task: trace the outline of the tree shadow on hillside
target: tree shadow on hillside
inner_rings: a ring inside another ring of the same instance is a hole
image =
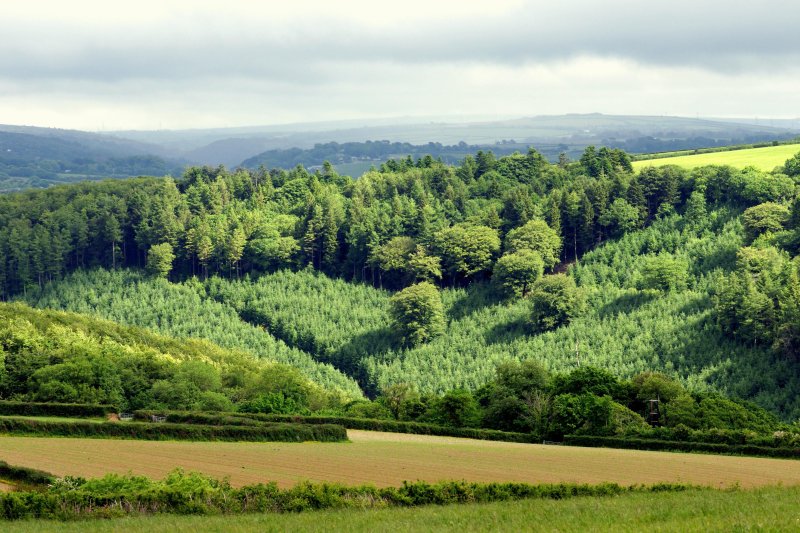
[[[487,344],[508,344],[520,338],[530,336],[536,334],[536,330],[530,322],[528,317],[523,315],[509,322],[500,323],[488,329],[484,335],[484,339]]]
[[[598,308],[597,314],[601,318],[612,318],[621,314],[626,314],[631,312],[648,303],[652,302],[662,295],[657,291],[638,291],[622,294],[613,300]]]
[[[347,366],[348,363],[352,363],[354,367],[362,360],[367,357],[383,358],[386,354],[401,350],[403,346],[399,335],[388,326],[369,331],[353,337],[336,351],[335,358],[339,361],[341,366]]]
[[[465,290],[465,294],[456,300],[450,307],[447,314],[450,319],[456,320],[464,318],[482,309],[503,302],[502,296],[487,283],[472,284]]]
[[[368,358],[382,362],[389,362],[398,356],[403,347],[399,334],[388,326],[363,333],[352,337],[349,342],[339,348],[334,355],[331,362],[336,368],[355,379],[369,399],[376,397],[380,392],[365,363]]]
[[[707,274],[718,268],[727,273],[735,269],[736,267],[737,253],[739,249],[737,246],[733,245],[727,248],[715,250],[711,253],[697,257],[694,262],[695,262],[692,275]]]

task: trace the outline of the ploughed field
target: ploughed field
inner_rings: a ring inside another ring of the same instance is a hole
[[[800,461],[762,458],[524,444],[349,430],[350,443],[256,443],[154,441],[0,436],[0,459],[13,465],[31,467],[59,475],[98,477],[108,473],[130,473],[159,478],[177,467],[219,478],[228,477],[234,486],[274,481],[284,488],[305,480],[356,485],[397,486],[404,481],[462,480],[487,482],[508,481],[535,483],[569,482],[584,483],[614,482],[625,485],[676,482],[722,487],[734,486],[753,487],[779,484],[800,486]]]
[[[685,168],[693,168],[708,165],[728,165],[739,168],[743,168],[747,166],[754,166],[765,171],[769,171],[783,164],[800,150],[800,144],[784,145],[707,153],[684,155],[637,161],[633,162],[634,169],[638,171],[645,167],[652,166],[676,165]]]

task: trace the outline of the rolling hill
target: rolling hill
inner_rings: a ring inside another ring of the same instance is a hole
[[[500,156],[518,151],[524,154],[531,145],[553,162],[563,153],[576,159],[589,144],[620,148],[632,153],[690,149],[793,138],[800,131],[794,122],[786,121],[770,125],[696,118],[576,114],[492,120],[453,117],[419,118],[398,118],[198,130],[90,132],[21,126],[0,125],[0,192],[112,177],[180,175],[186,164],[255,168],[261,164],[288,169],[300,164],[309,167],[320,166],[326,159],[337,165],[339,172],[356,176],[390,158],[433,156],[454,164],[478,149],[493,150]],[[374,147],[384,143],[402,143],[391,150],[374,151]]]

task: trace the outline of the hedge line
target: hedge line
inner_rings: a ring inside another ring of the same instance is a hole
[[[116,408],[110,405],[92,404],[47,403],[6,401],[0,401],[0,415],[5,416],[45,416],[68,417],[82,418],[95,417],[104,417],[110,413],[116,412]]]
[[[504,501],[536,498],[543,499],[563,499],[580,496],[612,496],[634,492],[678,492],[694,487],[678,484],[626,487],[610,483],[596,485],[578,484],[550,484],[442,482],[433,484],[425,482],[403,483],[401,487],[379,489],[372,486],[349,487],[337,484],[302,483],[290,489],[279,489],[275,483],[255,485],[237,488],[201,475],[174,471],[162,481],[154,481],[141,477],[110,475],[97,480],[65,479],[43,492],[9,493],[0,495],[0,519],[61,519],[92,518],[155,513],[205,514],[268,512],[296,512],[321,509],[402,507]]]
[[[694,442],[726,444],[731,445],[749,445],[772,448],[800,448],[800,434],[793,431],[777,431],[770,433],[759,433],[748,430],[716,429],[694,430],[680,424],[674,427],[658,427],[640,430],[624,436],[628,438]]]
[[[717,153],[776,146],[791,145],[800,143],[800,138],[792,138],[794,139],[779,141],[767,141],[755,143],[743,144],[726,146],[701,148],[680,150],[672,150],[664,152],[659,152],[639,154],[631,154],[631,160],[634,161],[657,159],[664,159],[683,156],[713,153]]]
[[[310,424],[337,424],[349,429],[442,436],[501,441],[528,443],[539,442],[538,438],[528,433],[518,433],[484,429],[447,427],[421,423],[404,421],[321,416],[306,416],[240,413],[233,413],[230,415],[245,418],[270,422],[286,422]]]
[[[76,421],[44,421],[13,418],[0,419],[0,433],[28,435],[137,439],[148,440],[242,441],[281,441],[290,442],[313,441],[338,442],[347,440],[346,430],[340,426],[330,424],[322,425],[300,424],[263,424],[251,427],[241,426],[221,426],[164,423],[152,424],[103,422],[99,423]]]
[[[147,410],[139,410],[133,412],[135,420],[150,422],[152,416],[161,416],[165,417],[167,423],[188,424],[195,424],[217,426],[225,425],[228,426],[262,426],[266,424],[273,424],[281,422],[258,420],[248,415],[242,416],[230,413],[219,413],[195,411],[169,411]]]
[[[218,413],[187,411],[167,411],[141,410],[134,413],[135,419],[149,421],[151,416],[165,416],[168,422],[195,424],[252,426],[267,423],[285,423],[318,425],[323,424],[333,424],[342,426],[348,429],[356,429],[389,432],[457,437],[477,439],[530,443],[539,441],[530,434],[506,432],[494,430],[466,428],[453,428],[421,423],[387,420],[351,418],[346,417],[286,415],[247,413]]]
[[[46,472],[30,468],[14,466],[10,465],[4,461],[0,461],[0,479],[18,481],[30,485],[47,485],[51,483],[56,479],[53,475]]]
[[[564,439],[565,444],[576,446],[617,448],[660,451],[702,452],[709,453],[756,456],[782,458],[800,458],[800,448],[791,448],[785,447],[781,448],[743,444],[736,445],[720,443],[680,441],[618,437],[606,437],[575,435],[566,435]]]

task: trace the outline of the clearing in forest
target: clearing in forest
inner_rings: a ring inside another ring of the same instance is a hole
[[[524,444],[349,430],[350,443],[254,443],[149,441],[127,440],[23,437],[0,436],[0,459],[14,465],[36,468],[58,475],[101,476],[109,472],[138,474],[158,478],[177,467],[221,478],[228,477],[234,486],[273,481],[286,488],[304,480],[354,485],[398,486],[404,481],[427,481],[452,480],[545,483],[556,482],[642,484],[677,482],[723,487],[739,484],[743,487],[783,484],[800,486],[800,461],[760,458]]]

